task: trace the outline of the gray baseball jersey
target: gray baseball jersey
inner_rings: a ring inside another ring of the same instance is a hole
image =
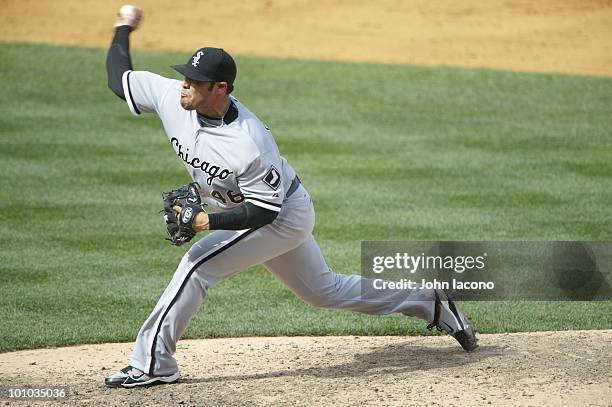
[[[200,192],[203,200],[213,212],[228,210],[246,201],[266,209],[279,212],[286,194],[295,175],[295,171],[280,154],[270,130],[251,112],[235,98],[231,96],[231,101],[239,111],[237,119],[228,124],[221,121],[218,127],[201,125],[196,112],[184,110],[180,104],[181,81],[169,79],[153,73],[144,71],[125,71],[123,78],[124,93],[131,112],[136,115],[143,113],[155,113],[160,117],[172,147],[183,162],[192,179],[200,184]]]

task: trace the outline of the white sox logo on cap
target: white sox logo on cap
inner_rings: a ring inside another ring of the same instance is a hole
[[[199,51],[194,57],[193,55],[193,60],[192,65],[195,67],[197,67],[197,64],[198,66],[200,58],[205,54],[201,51]]]

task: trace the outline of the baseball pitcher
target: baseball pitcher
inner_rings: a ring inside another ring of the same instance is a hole
[[[314,306],[382,315],[396,312],[419,318],[455,337],[466,351],[475,350],[477,342],[472,324],[442,290],[370,290],[372,282],[358,275],[339,275],[330,270],[312,234],[315,218],[313,203],[296,172],[279,151],[270,129],[238,99],[232,95],[237,71],[234,59],[223,49],[207,47],[199,49],[183,64],[171,66],[185,78],[175,81],[150,72],[133,70],[129,50],[129,35],[140,24],[142,10],[132,6],[123,6],[117,18],[114,37],[107,56],[108,85],[117,96],[125,100],[132,115],[155,114],[160,118],[170,145],[192,179],[191,183],[164,194],[164,216],[170,242],[176,246],[188,242],[199,232],[210,231],[192,245],[182,259],[165,291],[138,333],[129,366],[106,378],[105,385],[130,387],[173,382],[179,379],[179,368],[173,356],[178,341],[206,296],[209,288],[244,269],[261,264],[301,299]]]

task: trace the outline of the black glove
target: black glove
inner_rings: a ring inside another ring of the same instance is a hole
[[[194,182],[185,185],[177,189],[162,194],[164,205],[164,218],[169,238],[166,238],[174,245],[179,246],[189,241],[197,234],[193,228],[193,222],[197,214],[204,211],[198,189],[199,185]],[[181,209],[180,215],[175,211],[174,206],[179,206]]]

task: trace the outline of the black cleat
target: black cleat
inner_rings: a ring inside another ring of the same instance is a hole
[[[179,376],[178,372],[168,376],[155,376],[149,375],[136,368],[131,366],[127,366],[116,373],[110,376],[105,379],[105,384],[110,387],[124,387],[129,388],[139,386],[148,386],[156,384],[172,383],[178,381]]]
[[[442,331],[448,333],[456,339],[465,351],[469,352],[473,351],[478,347],[476,335],[473,325],[469,319],[459,310],[454,301],[451,300],[445,290],[434,290],[435,294],[435,307],[434,320],[426,327],[429,329],[436,327],[438,331]]]

